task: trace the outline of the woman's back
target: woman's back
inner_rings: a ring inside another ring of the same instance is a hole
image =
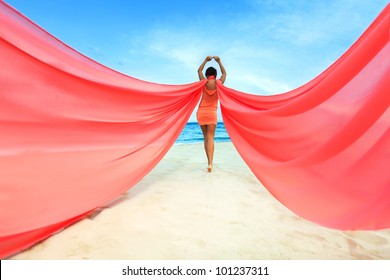
[[[207,83],[206,84],[206,88],[209,90],[215,90],[216,88],[216,80],[214,79],[208,79]]]
[[[216,126],[218,121],[217,114],[218,100],[217,83],[216,78],[217,74],[217,70],[213,67],[207,68],[206,73],[206,78],[203,74],[203,68],[207,62],[214,58],[221,68],[222,74],[221,78],[218,80],[223,84],[226,77],[226,72],[218,56],[207,56],[198,69],[198,76],[201,81],[207,78],[207,81],[203,89],[202,97],[198,108],[197,115],[197,119],[202,131],[204,138],[204,146],[208,161],[208,172],[211,172],[213,167],[214,141],[214,137]]]

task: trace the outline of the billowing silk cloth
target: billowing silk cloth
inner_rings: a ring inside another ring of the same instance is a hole
[[[205,81],[184,85],[161,85],[138,80],[111,70],[91,60],[65,45],[5,4],[0,1],[0,257],[4,258],[23,250],[71,224],[125,192],[145,176],[162,159],[182,130],[199,100]],[[281,202],[300,216],[324,226],[340,229],[378,229],[390,227],[390,59],[389,28],[390,6],[388,6],[354,45],[338,60],[318,77],[298,89],[280,95],[268,96],[249,95],[217,84],[224,122],[233,143],[245,161],[264,186]]]

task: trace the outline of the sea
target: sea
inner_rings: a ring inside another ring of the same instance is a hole
[[[175,144],[186,144],[203,143],[203,135],[200,127],[197,122],[188,122],[180,135],[176,141]],[[229,142],[231,141],[229,136],[226,130],[223,122],[219,122],[217,125],[215,135],[215,142]]]

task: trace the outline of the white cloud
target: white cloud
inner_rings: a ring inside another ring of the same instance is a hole
[[[192,68],[199,63],[199,54],[203,52],[202,48],[201,39],[195,36],[188,36],[188,32],[172,32],[168,30],[160,30],[154,32],[150,38],[150,42],[148,47],[151,54],[155,55],[160,57],[169,59],[183,65],[188,68]]]
[[[235,88],[239,88],[243,91],[249,93],[263,95],[278,94],[286,92],[292,88],[285,83],[274,79],[270,77],[254,75],[252,74],[247,75],[243,75],[239,77],[234,76],[230,78],[231,80],[230,84]]]
[[[129,72],[137,77],[155,82],[176,84],[197,81],[196,70],[206,55],[219,55],[227,69],[228,77],[226,84],[239,90],[262,94],[280,93],[297,87],[307,82],[324,70],[342,54],[355,41],[376,15],[365,1],[270,1],[247,1],[253,9],[244,15],[237,13],[226,19],[216,14],[214,18],[207,17],[207,22],[211,22],[215,29],[204,26],[205,19],[196,15],[184,24],[178,24],[177,20],[173,22],[160,22],[140,36],[127,42],[130,53],[120,59],[126,63]],[[377,4],[375,8],[379,12]]]

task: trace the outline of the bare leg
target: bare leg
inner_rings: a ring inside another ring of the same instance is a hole
[[[209,156],[207,146],[208,140],[207,129],[208,131],[207,126],[208,125],[202,125],[200,126],[203,134],[204,140],[204,147],[208,161],[209,161]]]
[[[213,163],[214,147],[214,138],[215,134],[216,126],[215,124],[209,124],[211,125],[207,125],[207,146],[206,148],[207,152],[206,152],[208,159],[208,172],[211,172],[213,167]]]

